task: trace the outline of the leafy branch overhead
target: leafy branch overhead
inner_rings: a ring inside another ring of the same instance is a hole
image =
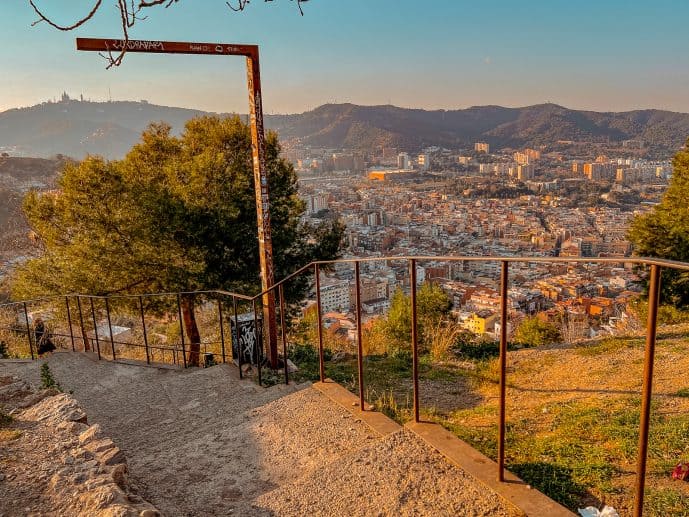
[[[115,3],[120,15],[120,24],[123,43],[114,54],[111,50],[105,55],[101,54],[107,61],[107,68],[120,65],[127,51],[127,44],[130,40],[129,30],[139,21],[143,21],[148,17],[144,15],[145,9],[161,6],[168,8],[181,0],[123,0],[116,0]],[[103,0],[97,0],[89,12],[83,17],[70,24],[61,24],[56,22],[53,17],[47,14],[36,4],[35,0],[28,0],[30,5],[38,16],[37,20],[33,22],[32,27],[41,23],[46,23],[56,29],[63,31],[71,31],[85,24],[97,14],[103,5]],[[237,12],[245,10],[251,0],[231,0],[224,2],[231,10]],[[304,15],[301,4],[309,0],[289,0],[293,2],[296,1],[300,14]],[[275,0],[264,0],[266,4]]]

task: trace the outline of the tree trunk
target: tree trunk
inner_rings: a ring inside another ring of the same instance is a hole
[[[83,342],[84,352],[87,352],[91,350],[89,339],[86,331],[82,325],[80,328]]]
[[[189,346],[187,366],[200,366],[200,335],[195,317],[194,308],[194,294],[184,294],[181,298],[181,305],[184,325],[189,342]]]

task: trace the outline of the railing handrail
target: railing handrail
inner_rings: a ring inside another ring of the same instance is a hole
[[[32,299],[1,303],[0,308],[25,303],[30,304],[50,301],[67,296],[98,299],[129,298],[182,295],[191,294],[216,294],[231,297],[250,302],[256,300],[318,264],[323,265],[370,262],[399,261],[406,260],[448,262],[494,262],[539,263],[574,263],[651,265],[689,272],[689,263],[672,260],[649,257],[559,257],[537,256],[479,256],[475,255],[467,256],[460,255],[442,256],[414,255],[399,255],[395,256],[346,258],[313,261],[291,273],[267,289],[252,295],[248,295],[219,289],[209,290],[131,294],[119,294],[97,295],[75,293],[43,296]]]
[[[316,265],[328,265],[340,263],[352,263],[412,260],[418,261],[457,262],[467,261],[474,262],[496,262],[547,263],[600,263],[619,264],[652,265],[685,271],[689,271],[689,263],[677,261],[647,257],[541,257],[505,256],[426,256],[403,255],[399,256],[365,257],[327,260],[313,261],[274,284],[269,288],[256,294],[252,299],[261,297],[300,274]]]
[[[501,314],[499,367],[500,365],[498,481],[504,481],[504,465],[505,465],[506,354],[507,355],[507,300],[509,263],[544,264],[632,264],[637,266],[649,266],[649,306],[645,348],[634,517],[640,517],[643,512],[651,401],[661,271],[664,268],[689,272],[689,263],[650,257],[461,256],[385,256],[312,261],[272,285],[271,287],[252,296],[222,290],[185,291],[180,293],[114,294],[114,295],[60,295],[0,304],[0,307],[22,306],[30,354],[34,358],[27,304],[64,298],[73,350],[76,348],[70,319],[69,297],[76,297],[85,348],[86,349],[86,333],[80,302],[82,297],[90,301],[92,322],[98,357],[101,358],[99,337],[93,300],[105,299],[108,324],[111,327],[108,302],[112,298],[133,298],[139,301],[147,363],[150,363],[149,348],[159,348],[148,343],[142,297],[176,295],[182,348],[164,348],[180,353],[185,367],[187,366],[180,297],[186,294],[208,294],[232,297],[234,318],[237,323],[237,299],[253,303],[254,335],[258,341],[258,309],[262,297],[277,289],[280,298],[280,317],[282,326],[285,382],[289,382],[286,348],[284,284],[299,275],[314,268],[318,325],[319,380],[325,381],[322,314],[321,314],[320,267],[334,264],[355,264],[358,358],[360,409],[365,411],[360,284],[360,264],[366,262],[408,261],[412,306],[411,308],[412,360],[413,360],[412,384],[413,383],[414,420],[418,422],[420,403],[419,391],[417,318],[415,299],[416,300],[416,269],[419,262],[495,262],[501,265],[500,294]],[[225,362],[224,335],[222,325],[222,300],[217,301],[221,329],[222,361]],[[116,360],[112,328],[109,331],[113,360]],[[238,357],[239,374],[242,379],[242,356],[244,352],[240,350]],[[261,361],[257,360],[258,382],[261,383]]]

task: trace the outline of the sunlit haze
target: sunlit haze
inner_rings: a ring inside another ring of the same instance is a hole
[[[223,1],[182,1],[168,8],[150,8],[147,19],[136,23],[131,38],[256,43],[261,48],[266,113],[292,113],[306,111],[324,103],[391,104],[405,107],[454,109],[487,104],[522,106],[550,101],[573,108],[606,111],[652,108],[689,112],[689,31],[685,30],[689,14],[689,2],[662,0],[651,2],[627,0],[565,2],[536,0],[526,2],[443,0],[425,3],[411,0],[311,0],[303,4],[305,15],[300,17],[295,1],[251,2],[244,12],[232,12]],[[247,110],[243,59],[218,57],[129,55],[119,69],[106,70],[104,60],[95,54],[76,52],[74,37],[120,37],[119,14],[112,1],[104,3],[96,18],[74,31],[62,33],[44,23],[31,27],[37,17],[26,0],[11,0],[0,7],[0,110],[31,105],[58,96],[63,90],[92,100],[129,99],[222,112]],[[37,0],[37,4],[57,21],[68,25],[89,11],[95,1],[54,2]]]

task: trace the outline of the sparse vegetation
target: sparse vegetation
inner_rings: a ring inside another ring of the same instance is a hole
[[[644,337],[639,335],[584,341],[573,347],[545,351],[535,347],[512,351],[508,360],[508,386],[507,467],[528,483],[573,510],[590,504],[599,507],[604,502],[613,506],[623,515],[631,511],[635,467],[637,451],[640,402],[638,397],[643,359]],[[420,357],[421,401],[422,418],[439,423],[491,458],[497,456],[497,365],[498,343],[460,334],[455,344],[441,359],[428,350]],[[684,515],[688,497],[684,485],[669,482],[669,472],[679,460],[686,460],[689,453],[689,387],[667,385],[667,379],[679,379],[687,365],[684,337],[689,331],[689,326],[660,328],[657,350],[655,393],[663,394],[653,402],[645,516]],[[378,410],[402,424],[411,419],[411,359],[406,347],[397,354],[387,353],[364,356],[366,400]],[[328,376],[337,375],[351,391],[358,392],[356,356],[351,354],[335,363],[331,362],[333,355],[326,352],[326,371]],[[291,348],[292,360],[314,377],[318,378],[318,356],[316,348],[303,345]]]
[[[21,431],[14,429],[10,428],[14,420],[11,415],[8,414],[1,410],[0,411],[0,443],[7,441],[13,440],[21,436]]]
[[[373,390],[369,390],[366,399],[374,401],[372,404],[375,410],[381,412],[390,418],[400,423],[403,423],[411,419],[411,402],[408,396],[403,404],[398,402],[392,390],[385,390],[378,394]]]

